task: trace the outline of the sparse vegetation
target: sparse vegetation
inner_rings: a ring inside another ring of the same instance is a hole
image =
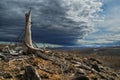
[[[120,66],[119,62],[120,60],[120,56],[103,55],[92,53],[94,54],[91,54],[81,53],[80,50],[65,51],[59,50],[53,50],[53,51],[47,54],[48,55],[52,57],[53,57],[54,61],[46,60],[43,59],[34,55],[35,56],[31,56],[31,54],[27,55],[21,55],[21,57],[13,56],[13,59],[7,62],[1,59],[0,62],[0,80],[24,80],[25,67],[28,66],[32,66],[35,70],[42,80],[74,80],[79,79],[77,80],[89,79],[94,80],[96,79],[103,80],[104,78],[109,80],[110,79],[118,80],[120,79],[119,74]]]

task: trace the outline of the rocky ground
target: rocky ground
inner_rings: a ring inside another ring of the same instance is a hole
[[[54,50],[46,53],[42,53],[53,58],[53,60],[46,60],[41,58],[34,54],[30,54],[12,55],[6,52],[7,53],[0,52],[0,80],[120,80],[120,70],[117,69],[116,72],[113,68],[109,68],[111,67],[105,65],[103,60],[96,56],[98,54],[88,54],[86,55],[80,54],[76,52],[62,51],[58,50]]]

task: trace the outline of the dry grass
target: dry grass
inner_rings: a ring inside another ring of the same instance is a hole
[[[108,66],[114,69],[115,70],[120,70],[120,56],[116,56],[104,55],[99,55],[93,54],[88,57],[93,57],[100,60],[101,62],[107,66]]]
[[[32,65],[38,73],[42,79],[43,80],[70,80],[72,72],[73,71],[74,73],[75,66],[72,65],[68,62],[71,60],[76,60],[81,62],[86,59],[90,58],[94,58],[98,60],[104,64],[104,65],[109,66],[115,70],[117,71],[120,70],[120,66],[119,62],[120,60],[120,56],[116,56],[104,55],[93,54],[89,54],[79,53],[81,52],[76,50],[70,51],[57,51],[57,50],[52,52],[55,54],[52,56],[57,58],[61,61],[58,61],[59,63],[64,64],[66,65],[58,65],[54,64],[50,61],[49,60],[45,60],[35,56],[34,58],[24,59],[17,60],[13,60],[9,62],[5,62],[1,60],[0,63],[0,72],[6,72],[12,74],[14,79],[12,80],[18,80],[15,76],[19,74],[24,74],[24,70],[22,70],[20,69],[26,66],[31,65]],[[91,78],[96,77],[94,76],[98,76],[96,74],[92,73],[90,73],[86,72],[88,77]],[[51,72],[50,73],[45,71],[44,68],[45,69]],[[0,80],[7,80],[5,79],[1,79],[0,77]],[[40,67],[43,68],[43,70],[41,69],[40,68]],[[65,73],[62,71],[66,71],[66,73]],[[53,73],[51,73],[52,70]]]
[[[79,58],[85,58],[86,57],[86,58],[94,58],[101,61],[104,65],[111,67],[113,69],[116,71],[120,70],[120,56],[119,55],[115,55],[114,56],[109,54],[109,55],[105,55],[103,54],[101,55],[101,54],[96,54],[96,53],[93,53],[93,54],[80,53],[80,51],[79,50],[76,50],[74,51],[73,49],[70,53],[71,55],[74,55],[75,54],[77,57],[79,57]],[[107,53],[108,54],[108,53]],[[113,54],[114,54],[114,53]]]

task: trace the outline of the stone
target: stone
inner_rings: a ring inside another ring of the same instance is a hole
[[[86,75],[84,71],[81,69],[80,69],[74,74],[74,78],[71,80],[89,80],[89,79]]]
[[[78,69],[76,73],[77,74],[85,75],[85,73],[83,69]]]
[[[78,76],[71,80],[88,80],[90,79],[86,76],[82,75],[83,76]]]
[[[19,74],[15,76],[17,79],[22,80],[23,76],[22,74]]]
[[[0,54],[0,59],[6,61],[8,61],[8,58],[4,55]]]
[[[92,78],[92,80],[98,80],[98,78],[94,77],[96,78]]]
[[[9,73],[4,73],[3,76],[3,78],[7,78],[8,79],[12,78],[12,75]]]
[[[98,65],[96,64],[92,64],[92,69],[93,67],[96,71],[100,72],[101,71]]]
[[[98,63],[98,64],[102,64],[100,61],[94,58],[89,58],[89,60],[93,61],[94,63],[94,61]]]
[[[38,74],[32,66],[27,66],[23,69],[25,69],[24,78],[24,80],[41,80],[40,76]]]

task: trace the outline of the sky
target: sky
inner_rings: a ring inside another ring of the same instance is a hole
[[[119,0],[1,0],[0,3],[0,41],[6,41],[8,42],[17,41],[18,36],[20,36],[20,34],[24,32],[25,24],[25,13],[28,11],[31,6],[32,9],[32,34],[33,40],[37,43],[43,43],[59,45],[64,46],[114,46],[119,46],[120,44],[120,4],[119,6],[120,2]]]

